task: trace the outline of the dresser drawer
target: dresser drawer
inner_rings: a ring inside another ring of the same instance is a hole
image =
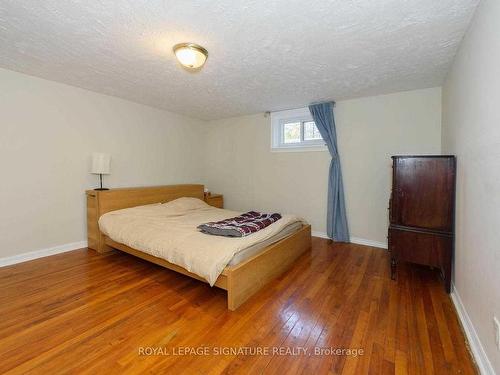
[[[389,242],[391,254],[398,262],[405,261],[418,264],[439,267],[450,257],[452,246],[452,238],[444,235],[404,230],[389,228]]]

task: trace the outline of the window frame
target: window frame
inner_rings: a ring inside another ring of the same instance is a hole
[[[314,121],[307,107],[295,109],[275,112],[271,112],[271,151],[276,152],[312,151],[326,151],[327,149],[324,139],[312,140],[304,140],[304,123]],[[300,142],[290,143],[284,143],[284,124],[293,123],[295,122],[300,123]]]

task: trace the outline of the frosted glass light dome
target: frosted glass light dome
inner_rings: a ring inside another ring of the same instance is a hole
[[[202,67],[205,63],[207,59],[208,55],[208,51],[204,48],[196,44],[192,43],[182,43],[174,46],[173,50],[179,62],[184,66],[190,69],[198,69]]]

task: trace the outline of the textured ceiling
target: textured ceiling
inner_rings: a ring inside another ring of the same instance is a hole
[[[217,0],[184,1],[180,0],[0,0],[0,66],[6,68],[116,96],[198,118],[211,119],[303,106],[313,101],[328,99],[337,100],[441,85],[479,0],[249,0],[245,1]],[[207,48],[210,54],[207,63],[200,72],[190,73],[178,66],[171,48],[178,42],[196,42]]]

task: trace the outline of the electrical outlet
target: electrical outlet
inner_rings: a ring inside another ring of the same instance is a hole
[[[500,350],[500,323],[498,319],[494,315],[493,320],[495,328],[495,339],[496,345],[498,350]]]

